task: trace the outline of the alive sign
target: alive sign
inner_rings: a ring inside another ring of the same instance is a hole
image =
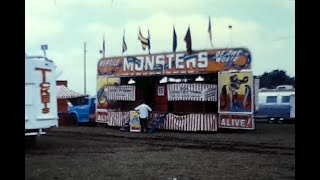
[[[218,124],[219,128],[223,128],[238,129],[254,129],[254,123],[253,116],[249,114],[247,115],[222,114],[219,114],[219,119]]]

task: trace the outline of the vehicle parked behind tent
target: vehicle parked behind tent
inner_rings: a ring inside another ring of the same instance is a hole
[[[69,117],[73,123],[73,124],[86,123],[95,122],[95,108],[96,104],[95,102],[96,98],[94,97],[81,97],[83,98],[78,98],[70,99],[69,108],[68,113]]]
[[[270,123],[275,123],[294,122],[295,116],[295,91],[294,89],[282,88],[277,88],[275,89],[261,89],[258,93],[258,102],[257,107],[258,105],[258,110],[255,114],[255,119],[267,118]]]

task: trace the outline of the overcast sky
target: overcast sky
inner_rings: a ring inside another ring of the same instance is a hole
[[[98,51],[102,49],[102,37],[105,32],[106,46],[106,56],[122,56],[122,40],[123,32],[125,28],[125,37],[128,49],[125,55],[143,54],[148,52],[142,50],[138,37],[139,26],[145,37],[149,28],[151,39],[151,53],[172,52],[172,39],[173,25],[175,25],[178,41],[177,51],[185,51],[184,37],[189,25],[191,29],[192,45],[193,50],[209,49],[210,45],[207,31],[208,27],[208,17],[211,17],[213,44],[214,48],[246,47],[251,51],[253,75],[260,75],[264,72],[269,72],[275,69],[285,70],[289,76],[295,77],[295,0],[290,0],[155,0],[25,0],[25,47],[27,55],[43,55],[41,44],[48,44],[47,56],[55,62],[63,72],[58,79],[68,81],[68,87],[73,90],[84,93],[84,42],[88,43],[86,56],[87,68],[87,91],[93,96],[96,92],[97,63],[101,55]],[[232,29],[228,29],[228,25],[232,25]]]

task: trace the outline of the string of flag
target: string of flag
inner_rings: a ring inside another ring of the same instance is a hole
[[[122,55],[126,50],[127,52],[127,46],[125,40],[125,28],[123,34],[123,38],[122,51]]]
[[[174,25],[173,28],[173,52],[176,52],[177,44],[177,37]]]
[[[148,35],[146,38],[142,33],[140,28],[139,26],[138,39],[141,43],[142,49],[144,52],[147,48],[148,50],[149,55],[150,54],[151,46],[151,40],[149,28],[148,29]],[[184,42],[186,43],[186,50],[188,55],[192,54],[193,50],[192,49],[192,44],[191,29],[189,25],[186,34],[184,38]],[[172,51],[175,53],[177,49],[177,35],[174,24],[173,27],[173,32],[172,47]],[[208,32],[210,46],[213,48],[212,37],[212,33],[211,20],[209,15],[208,21],[208,25],[207,34]],[[128,49],[125,38],[125,29],[123,30],[122,47],[122,54],[124,54]],[[100,49],[100,53],[105,57],[106,48],[105,45],[105,34],[103,34],[103,46],[101,51]]]
[[[140,29],[139,27],[139,32],[138,39],[140,40],[142,47],[143,50],[146,50],[147,47],[149,51],[149,55],[150,53],[150,46],[151,48],[150,43],[150,34],[148,29],[148,38],[145,38],[142,34]]]

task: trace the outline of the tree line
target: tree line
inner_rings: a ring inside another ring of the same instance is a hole
[[[259,76],[255,76],[255,78],[259,78],[260,79],[260,83],[259,84],[260,88],[266,88],[271,89],[275,88],[279,85],[293,85],[294,88],[295,86],[295,77],[291,77],[286,74],[286,71],[277,69],[270,72],[265,72],[261,75]]]

